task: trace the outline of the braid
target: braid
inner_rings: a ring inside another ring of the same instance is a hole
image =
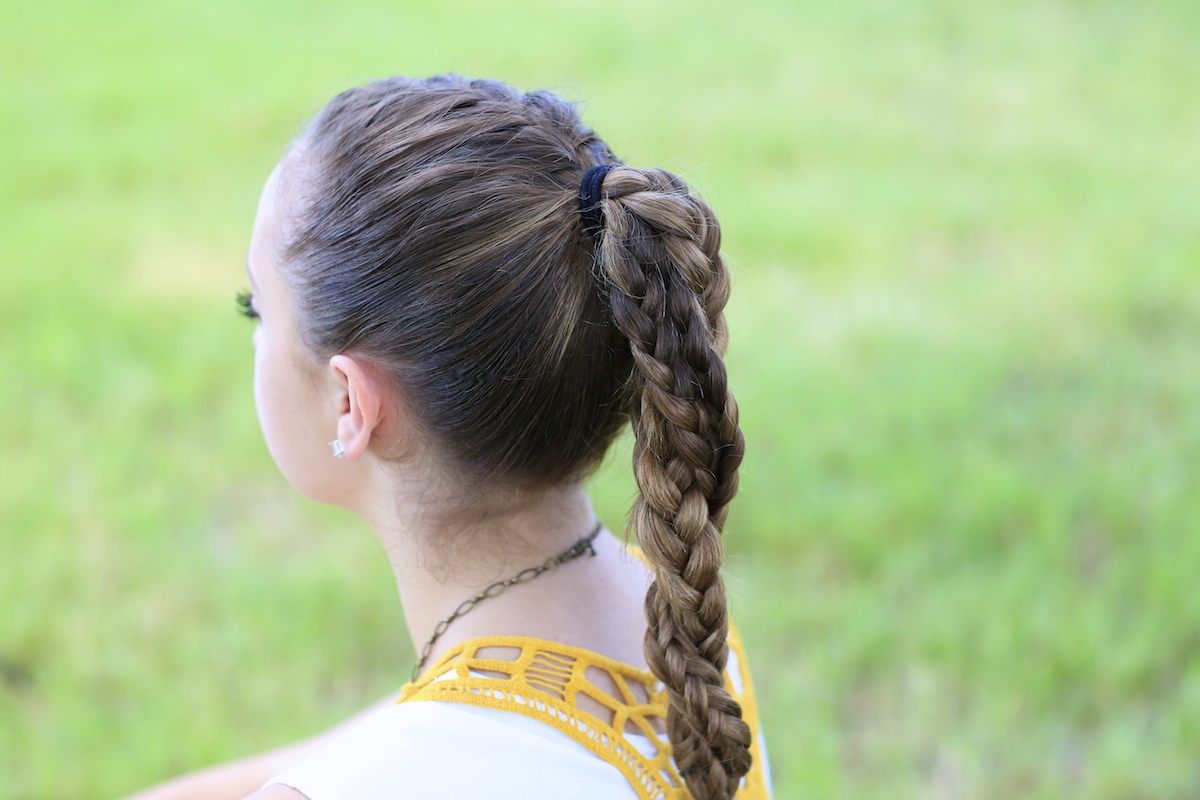
[[[727,657],[727,606],[720,568],[723,557],[721,531],[737,486],[737,471],[744,449],[734,398],[727,389],[723,355],[727,338],[722,310],[729,295],[729,278],[719,253],[720,231],[712,211],[670,172],[617,166],[605,178],[602,195],[604,223],[599,250],[615,324],[628,339],[634,360],[631,418],[635,433],[634,470],[640,491],[631,521],[656,577],[645,599],[648,624],[645,653],[652,672],[665,683],[669,699],[667,726],[676,762],[695,800],[727,800],[735,794],[740,779],[749,769],[751,735],[737,702],[726,691],[722,677]]]

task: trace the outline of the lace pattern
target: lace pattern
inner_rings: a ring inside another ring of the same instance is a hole
[[[414,682],[404,685],[399,703],[429,700],[460,703],[514,712],[543,722],[561,731],[621,771],[642,800],[686,800],[691,797],[671,758],[671,746],[665,735],[666,693],[654,674],[586,650],[530,637],[481,637],[461,643],[444,654]],[[740,704],[753,736],[753,768],[742,780],[737,800],[766,800],[769,796],[763,765],[757,709],[740,637],[731,625],[729,642],[730,656],[725,675],[726,688]]]

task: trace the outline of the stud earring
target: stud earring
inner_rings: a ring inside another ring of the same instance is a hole
[[[344,458],[345,450],[340,440],[336,439],[328,443],[332,450],[333,455],[338,458]]]

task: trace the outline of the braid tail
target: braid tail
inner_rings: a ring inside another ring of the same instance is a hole
[[[722,312],[729,293],[728,273],[719,254],[720,231],[709,206],[691,196],[684,182],[667,171],[615,167],[604,181],[602,201],[605,226],[601,235],[600,259],[607,278],[614,322],[629,341],[635,363],[631,417],[635,434],[634,469],[640,492],[631,521],[656,577],[646,597],[647,630],[646,653],[650,669],[664,682],[669,696],[668,733],[676,762],[695,800],[725,800],[735,795],[739,779],[749,770],[751,734],[737,703],[727,694],[722,675],[727,657],[728,618],[725,591],[720,569],[723,558],[721,531],[737,486],[737,472],[744,450],[735,400],[728,391],[723,357],[727,336]]]

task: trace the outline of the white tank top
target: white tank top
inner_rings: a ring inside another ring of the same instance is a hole
[[[423,702],[394,705],[379,711],[313,755],[267,782],[293,787],[312,800],[459,800],[484,796],[494,800],[638,800],[633,788],[618,770],[569,737],[546,724],[506,711],[445,702]]]

